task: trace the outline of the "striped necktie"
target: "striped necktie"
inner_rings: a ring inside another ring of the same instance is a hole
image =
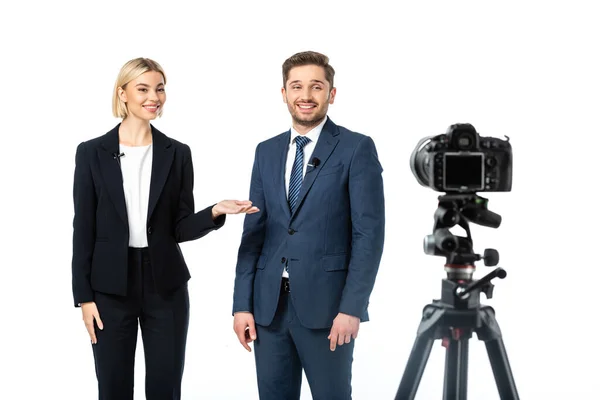
[[[302,183],[303,177],[304,152],[303,147],[311,141],[309,138],[302,136],[298,136],[295,138],[296,146],[296,154],[290,177],[289,187],[288,200],[292,214],[295,210]]]

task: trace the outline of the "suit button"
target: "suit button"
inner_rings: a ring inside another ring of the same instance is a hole
[[[283,265],[286,261],[286,258],[284,257],[282,257],[281,262]]]
[[[153,230],[152,231],[152,227],[148,227],[147,232],[148,234],[152,234]]]
[[[293,235],[295,232],[296,231],[290,228],[288,231],[289,236],[290,235]]]

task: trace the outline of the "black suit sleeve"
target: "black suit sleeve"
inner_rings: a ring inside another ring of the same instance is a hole
[[[225,224],[226,216],[222,215],[213,220],[212,215],[212,205],[199,212],[195,213],[195,208],[193,192],[194,184],[194,174],[191,150],[187,144],[184,149],[183,174],[182,179],[179,206],[176,222],[175,231],[176,240],[180,243],[199,239],[214,230],[221,228]]]
[[[91,264],[95,243],[95,219],[97,200],[92,176],[89,163],[89,158],[84,142],[77,147],[76,155],[73,192],[74,206],[73,233],[72,278],[72,287],[75,306],[85,302],[93,301],[94,297],[90,282]]]

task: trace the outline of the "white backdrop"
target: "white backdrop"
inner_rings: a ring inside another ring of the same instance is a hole
[[[439,296],[444,259],[424,255],[421,240],[431,231],[438,193],[417,185],[407,161],[420,137],[444,132],[452,122],[471,122],[483,135],[510,137],[514,150],[514,184],[512,193],[489,193],[490,209],[504,216],[499,230],[472,226],[476,251],[496,247],[509,277],[496,283],[495,298],[483,302],[495,306],[521,399],[595,399],[600,392],[597,336],[598,214],[594,193],[598,182],[598,111],[600,91],[597,12],[583,2],[458,2],[369,2],[210,2],[194,5],[176,2],[21,2],[3,3],[1,15],[2,153],[0,324],[0,399],[96,399],[92,352],[79,310],[72,307],[70,266],[72,222],[72,184],[75,149],[80,142],[105,133],[117,123],[110,111],[112,86],[122,63],[139,55],[156,59],[167,70],[167,101],[163,118],[154,123],[163,132],[192,146],[195,167],[197,210],[224,198],[247,198],[255,144],[288,129],[291,120],[280,95],[282,62],[293,53],[309,49],[325,52],[336,70],[337,98],[329,113],[334,122],[374,137],[383,164],[387,212],[386,246],[370,307],[371,321],[360,328],[353,373],[354,399],[393,399],[419,324],[422,307]],[[232,330],[231,306],[234,272],[243,218],[233,215],[222,230],[182,247],[191,269],[191,321],[183,390],[183,399],[258,399],[253,356],[240,346]],[[498,399],[483,342],[470,340],[469,399]],[[442,397],[444,351],[437,341],[416,398],[428,400]],[[139,341],[135,399],[143,399],[143,352]],[[312,398],[305,383],[301,399]],[[477,277],[489,272],[481,265]]]

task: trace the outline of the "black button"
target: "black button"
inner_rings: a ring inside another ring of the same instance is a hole
[[[281,262],[283,265],[286,261],[286,258],[284,257],[282,257]]]
[[[152,234],[153,230],[152,231],[152,227],[148,227],[147,232],[148,234]]]
[[[288,231],[289,236],[290,235],[293,235],[295,232],[296,231],[290,228]]]

